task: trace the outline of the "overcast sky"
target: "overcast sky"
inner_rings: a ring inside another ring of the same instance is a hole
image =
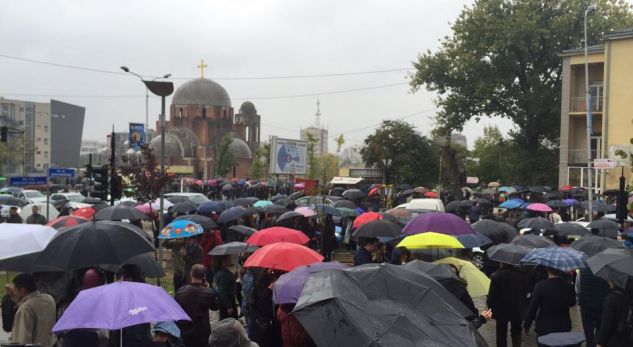
[[[432,94],[423,91],[412,94],[407,84],[407,71],[399,71],[331,77],[284,79],[230,79],[238,77],[265,77],[330,74],[410,68],[418,53],[437,48],[442,37],[450,34],[450,24],[469,0],[354,1],[334,0],[271,1],[199,1],[117,0],[103,1],[21,0],[0,3],[0,54],[33,60],[113,71],[124,65],[143,75],[173,74],[176,87],[200,74],[196,67],[203,58],[208,65],[206,76],[222,84],[230,94],[236,114],[242,101],[252,100],[262,118],[262,139],[272,135],[289,138],[299,138],[299,128],[315,123],[316,95],[320,94],[322,122],[327,125],[332,140],[343,132],[347,145],[358,145],[382,120],[402,117],[415,124],[423,134],[428,134],[433,125],[431,119],[435,111]],[[104,139],[113,122],[117,131],[126,131],[128,122],[145,122],[144,88],[134,76],[84,71],[22,61],[0,56],[0,97],[44,102],[52,98],[86,107],[84,139]],[[486,119],[479,123],[470,122],[465,129],[470,145],[481,134],[484,125],[497,123],[504,132],[512,127],[508,121]],[[150,124],[155,124],[160,110],[160,100],[153,97],[150,101]],[[349,91],[386,85],[376,89]],[[335,144],[330,140],[330,151],[334,151]]]

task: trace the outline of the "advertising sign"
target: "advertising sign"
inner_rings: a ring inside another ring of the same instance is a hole
[[[271,138],[270,171],[271,174],[281,174],[304,175],[307,173],[307,149],[308,145],[307,141],[284,139],[273,137]]]
[[[597,169],[610,169],[615,168],[616,163],[614,159],[594,159],[594,168]]]
[[[129,123],[129,147],[135,150],[139,150],[141,146],[145,144],[146,139],[145,138],[145,131],[143,123]]]

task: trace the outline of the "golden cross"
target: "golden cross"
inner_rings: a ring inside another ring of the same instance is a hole
[[[200,65],[196,66],[200,69],[201,77],[202,78],[204,78],[204,70],[207,66],[204,62],[204,60],[201,60],[200,63]]]

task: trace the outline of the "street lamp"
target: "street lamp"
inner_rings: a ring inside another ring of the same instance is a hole
[[[149,91],[147,87],[146,86],[145,105],[145,110],[146,116],[145,129],[146,139],[148,138],[147,134],[148,128],[149,130],[148,121],[148,107]],[[125,72],[133,75],[137,77],[142,81],[144,81],[143,77],[133,72],[126,66],[122,66],[119,68]],[[171,77],[171,73],[168,73],[162,76],[156,77],[150,81],[155,81],[159,79],[166,79],[170,77]]]
[[[589,75],[588,52],[587,18],[589,14],[593,12],[597,9],[596,5],[589,5],[584,12],[584,58],[585,70],[586,108],[587,151],[588,184],[588,215],[589,213],[588,221],[591,222],[593,218],[593,200],[592,167],[591,145],[592,123],[592,118],[591,107],[592,109],[591,94],[589,88]]]

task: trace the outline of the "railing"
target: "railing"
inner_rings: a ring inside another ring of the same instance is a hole
[[[587,150],[585,149],[569,149],[568,152],[568,163],[586,163],[587,161]],[[591,150],[591,155],[592,159],[594,159],[598,158],[598,154],[599,154],[597,150]]]
[[[570,97],[570,112],[587,112],[587,106],[586,97]],[[603,97],[599,96],[597,97],[593,96],[591,102],[592,100],[592,111],[597,112],[602,112]]]

